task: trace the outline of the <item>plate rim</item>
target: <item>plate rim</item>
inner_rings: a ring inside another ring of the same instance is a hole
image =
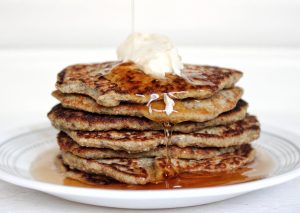
[[[296,178],[300,176],[300,167],[299,167],[291,171],[275,176],[249,182],[222,186],[207,187],[199,188],[177,189],[149,190],[128,190],[106,189],[98,189],[78,187],[60,185],[56,184],[48,183],[36,180],[32,180],[10,174],[0,169],[0,180],[22,187],[57,195],[59,194],[94,197],[110,199],[128,200],[133,198],[138,200],[143,199],[162,199],[183,198],[181,197],[190,198],[199,197],[218,196],[234,194],[240,194],[266,188],[280,184]],[[296,139],[300,139],[300,135],[292,131],[283,129],[273,125],[263,123],[262,127],[262,132],[287,140],[296,146],[300,149],[300,143],[295,143]],[[47,129],[52,126],[49,124],[45,125],[44,122],[41,128],[32,128],[28,131],[19,131],[16,129],[14,134],[6,139],[0,141],[0,145],[23,135],[30,134],[34,131],[41,131]],[[38,126],[37,124],[33,124],[34,127]]]

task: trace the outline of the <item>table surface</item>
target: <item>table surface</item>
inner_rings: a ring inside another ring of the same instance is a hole
[[[246,90],[245,98],[250,104],[250,110],[259,116],[261,121],[300,134],[300,120],[299,95],[300,87],[298,83],[300,75],[300,49],[245,49],[193,48],[182,48],[181,52],[189,61],[194,62],[201,59],[201,63],[235,67],[246,71],[244,78],[249,78],[240,83]],[[0,50],[0,96],[1,100],[0,123],[0,142],[12,136],[15,129],[23,129],[34,124],[38,127],[39,122],[47,122],[45,114],[55,102],[49,94],[54,88],[55,74],[66,65],[79,62],[99,61],[114,57],[114,51],[110,49],[97,50],[93,49],[59,50],[14,50]],[[254,212],[300,212],[300,177],[289,182],[273,187],[253,192],[231,199],[207,205],[184,208],[156,210],[158,212]],[[19,187],[0,181],[0,212],[62,212],[66,211],[75,212],[143,212],[146,210],[132,210],[98,207],[71,202],[39,192]],[[13,86],[7,79],[15,78]],[[279,75],[283,72],[290,77]],[[271,95],[270,90],[276,91]],[[155,210],[148,210],[148,212],[155,212]]]

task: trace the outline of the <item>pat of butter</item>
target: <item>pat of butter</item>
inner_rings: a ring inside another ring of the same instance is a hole
[[[129,35],[127,39],[119,46],[117,50],[117,54],[119,59],[125,61],[132,61],[139,65],[145,73],[153,76],[157,78],[164,78],[166,73],[170,73],[175,74],[181,76],[181,70],[183,69],[183,65],[181,59],[176,49],[173,45],[169,38],[165,36],[154,34],[138,33],[134,33]]]

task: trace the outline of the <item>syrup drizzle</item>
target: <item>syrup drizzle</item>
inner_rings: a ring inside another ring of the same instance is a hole
[[[169,147],[171,144],[172,134],[174,126],[174,125],[168,122],[165,122],[161,125],[163,125],[165,138],[166,150],[165,156],[164,156],[166,160],[164,175],[164,176],[166,179],[174,177],[176,174],[176,172],[173,167],[171,160],[170,154]]]
[[[148,108],[149,113],[152,114],[153,111],[152,106],[152,102],[158,99],[159,99],[159,95],[155,93],[153,93],[152,95],[151,93],[148,103],[146,105]]]
[[[131,33],[134,33],[135,31],[135,0],[131,0]]]

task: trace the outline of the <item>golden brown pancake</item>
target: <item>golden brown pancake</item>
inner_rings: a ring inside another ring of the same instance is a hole
[[[120,182],[130,184],[139,184],[154,183],[165,180],[166,176],[165,177],[166,171],[169,175],[168,178],[171,178],[167,163],[165,158],[147,158],[125,159],[116,158],[114,159],[102,159],[94,160],[81,158],[67,152],[62,152],[62,159],[64,164],[70,167],[71,170],[79,171],[90,174],[104,175],[112,178]],[[255,156],[255,150],[250,147],[252,146],[243,146],[234,152],[224,154],[211,158],[200,160],[170,159],[173,171],[172,176],[184,172],[221,172],[228,171],[242,167],[244,165],[253,161]],[[76,178],[75,174],[72,178]]]
[[[248,143],[258,138],[260,133],[260,126],[255,116],[248,115],[245,119],[231,124],[220,126],[207,128],[191,133],[184,133],[174,132],[171,138],[171,145],[175,145],[181,147],[226,147],[240,145]],[[151,150],[160,145],[166,145],[167,139],[162,131],[85,131],[62,130],[77,143],[82,146],[100,148],[107,148],[115,150],[123,150],[129,152],[142,152]]]
[[[100,105],[108,107],[116,106],[123,102],[146,104],[149,100],[151,94],[157,94],[160,100],[163,99],[163,94],[166,93],[176,99],[182,99],[191,98],[204,99],[210,97],[219,91],[225,88],[231,88],[241,78],[242,73],[236,70],[209,66],[192,65],[188,64],[184,65],[183,74],[185,78],[176,75],[168,74],[165,79],[156,79],[144,73],[138,66],[131,62],[121,63],[117,61],[107,62],[97,64],[83,64],[73,65],[66,68],[58,74],[58,78],[56,84],[56,88],[63,93],[71,93],[84,94],[90,96]]]
[[[52,110],[48,113],[48,117],[53,125],[58,129],[76,130],[89,131],[98,131],[119,130],[126,129],[143,131],[144,130],[163,130],[163,124],[157,123],[145,118],[129,116],[123,116],[103,115],[65,108],[59,104],[52,108]],[[247,110],[248,104],[244,101],[240,100],[237,105],[233,110],[223,113],[214,119],[204,122],[183,122],[178,124],[174,126],[173,131],[178,132],[188,133],[197,131],[202,129],[208,127],[223,125],[229,124],[245,118]]]
[[[123,103],[114,107],[105,107],[97,104],[95,100],[87,96],[75,94],[66,94],[56,91],[53,94],[61,103],[64,107],[81,110],[94,113],[114,115],[122,115],[142,117],[143,116],[156,122],[165,122],[178,123],[186,121],[202,122],[210,120],[215,118],[222,113],[229,111],[235,108],[243,93],[241,88],[237,87],[233,88],[220,91],[210,98],[201,100],[191,99],[179,100],[175,101],[174,110],[173,114],[167,115],[163,110],[166,104],[162,101],[155,101],[151,103],[151,107],[152,111],[150,113],[148,105]]]
[[[57,137],[57,141],[59,146],[61,150],[65,152],[69,152],[79,157],[87,159],[94,159],[117,158],[145,158],[164,157],[168,156],[171,158],[190,159],[199,160],[214,157],[222,154],[229,153],[233,152],[240,148],[240,146],[235,146],[231,147],[221,148],[210,147],[206,148],[188,147],[168,146],[168,148],[165,146],[159,146],[152,150],[144,152],[136,153],[129,153],[125,151],[116,151],[111,149],[103,148],[97,148],[87,147],[81,146],[64,133],[60,132]],[[248,144],[244,144],[246,145],[241,146],[248,146]]]

